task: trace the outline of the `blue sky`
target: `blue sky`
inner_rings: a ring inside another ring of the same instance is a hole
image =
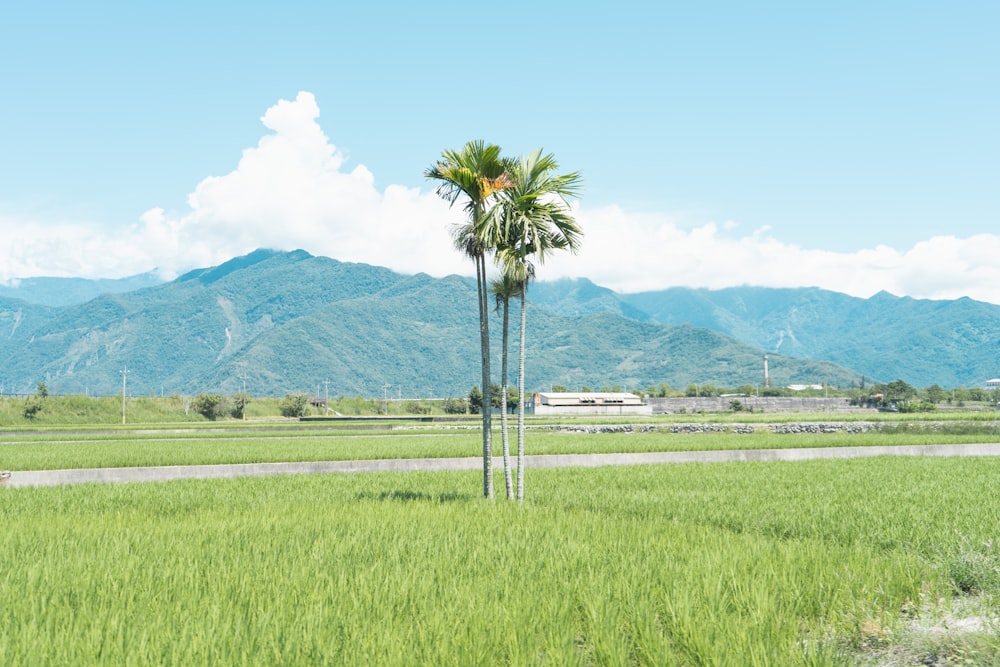
[[[1000,5],[994,2],[690,3],[621,2],[594,8],[567,2],[442,4],[398,3],[56,3],[42,1],[5,8],[0,28],[0,232],[0,282],[37,275],[121,276],[157,268],[168,276],[267,245],[436,275],[471,270],[448,245],[447,227],[457,216],[437,200],[421,173],[444,149],[485,138],[514,155],[540,147],[555,153],[565,170],[582,170],[586,186],[577,213],[587,237],[581,254],[547,263],[539,277],[584,276],[621,292],[687,286],[818,286],[865,297],[880,290],[923,298],[971,297],[1000,304]]]

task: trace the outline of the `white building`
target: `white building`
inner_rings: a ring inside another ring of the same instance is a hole
[[[652,415],[651,406],[645,403],[641,397],[631,393],[620,392],[541,392],[534,395],[534,414],[539,415],[551,414],[566,415],[578,414],[585,415]]]
[[[995,390],[1000,389],[1000,378],[997,378],[986,381],[983,388],[987,391],[991,391]]]

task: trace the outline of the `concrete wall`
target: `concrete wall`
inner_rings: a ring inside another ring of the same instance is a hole
[[[875,410],[848,405],[848,398],[774,397],[711,397],[647,398],[647,403],[651,406],[653,414],[667,414],[730,411],[730,401],[739,400],[746,410],[769,412],[873,412]]]

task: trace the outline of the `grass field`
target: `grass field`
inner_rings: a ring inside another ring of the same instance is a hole
[[[887,459],[663,466],[533,471],[527,505],[481,500],[476,473],[384,473],[3,490],[0,494],[0,665],[92,664],[683,665],[995,664],[1000,660],[1000,642],[994,625],[1000,588],[1000,549],[995,541],[1000,495],[994,493],[1000,462],[994,459]],[[988,620],[975,633],[935,633],[925,628],[961,616]]]
[[[122,424],[122,402],[120,396],[92,397],[80,395],[52,395],[45,398],[0,395],[0,430],[7,428],[63,427],[77,430],[82,425],[106,428]],[[943,404],[940,409],[928,412],[896,413],[870,411],[801,413],[754,411],[693,412],[684,414],[657,415],[644,418],[654,423],[701,422],[719,423],[736,422],[763,423],[767,422],[836,420],[845,421],[914,422],[948,420],[977,421],[997,421],[999,414],[993,403],[982,402],[958,408]],[[210,421],[192,409],[192,397],[174,396],[128,397],[125,403],[126,419],[129,426],[163,425],[216,424],[235,425],[235,421],[228,418]],[[330,398],[330,413],[319,407],[307,407],[308,414],[314,416],[337,413],[352,416],[374,416],[382,404],[380,400],[351,397]],[[390,402],[389,413],[393,416],[419,415],[407,410],[417,410],[422,417],[429,410],[437,418],[455,418],[443,412],[443,401],[402,400]],[[271,397],[254,397],[247,405],[247,415],[250,420],[279,418],[282,399]],[[632,423],[636,417],[559,416],[546,419],[532,417],[533,421]],[[30,418],[25,415],[25,407],[30,403],[38,403],[39,410]],[[474,423],[479,415],[466,415]]]
[[[481,473],[392,473],[178,481],[167,483],[0,489],[0,665],[172,664],[587,665],[1000,665],[999,459],[892,459],[653,466],[531,471],[526,506],[481,499]],[[268,425],[228,424],[195,428],[147,425],[138,429],[10,429],[0,432],[0,470],[477,455],[482,444],[476,429],[415,424],[399,430],[292,424]],[[880,433],[774,434],[761,425],[753,434],[649,432],[585,434],[538,430],[528,433],[530,454],[941,443],[994,441],[995,423],[956,422],[931,429],[900,422]]]
[[[0,470],[31,470],[227,463],[460,457],[481,455],[481,437],[475,428],[448,428],[437,425],[415,425],[397,430],[378,430],[330,426],[323,428],[313,425],[248,426],[238,423],[216,428],[146,428],[142,430],[66,430],[0,431]],[[952,422],[949,428],[926,429],[892,426],[885,432],[796,434],[773,433],[762,425],[753,433],[671,433],[666,427],[648,432],[582,434],[532,429],[527,435],[527,454],[551,454],[721,450],[728,449],[775,449],[797,447],[891,446],[896,445],[957,444],[1000,441],[995,423]],[[499,455],[499,434],[495,434],[496,451]]]

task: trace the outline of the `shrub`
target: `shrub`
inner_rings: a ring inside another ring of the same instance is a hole
[[[246,405],[250,402],[251,396],[242,393],[234,395],[231,399],[231,404],[230,413],[233,418],[239,419],[243,419],[245,416]]]
[[[478,386],[474,386],[470,391],[468,398],[469,411],[473,414],[480,414],[483,406],[483,402],[484,398],[482,393]]]
[[[407,414],[431,414],[431,409],[430,404],[419,400],[410,400],[403,403],[403,411]]]
[[[33,396],[26,399],[23,411],[23,416],[27,419],[34,419],[43,407],[43,402],[39,396]]]
[[[490,384],[490,404],[493,409],[501,409],[502,407],[503,393],[499,384]]]
[[[223,415],[225,411],[222,396],[217,394],[199,394],[192,400],[191,409],[210,420],[214,420]]]
[[[291,418],[304,416],[307,411],[310,398],[305,394],[287,394],[279,403],[279,409],[282,416]]]

